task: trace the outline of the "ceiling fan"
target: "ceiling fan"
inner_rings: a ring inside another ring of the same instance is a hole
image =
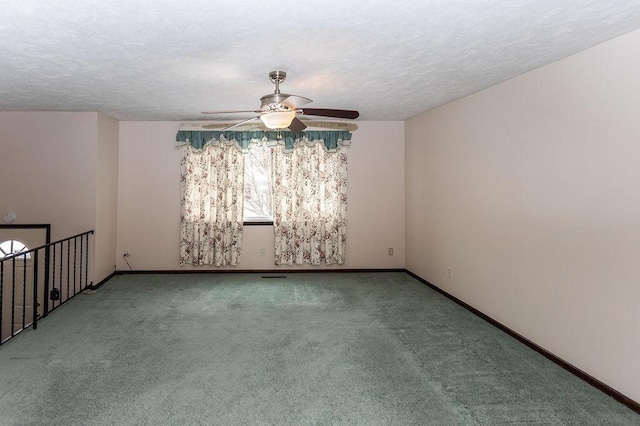
[[[311,103],[312,100],[301,96],[285,94],[280,92],[279,85],[286,79],[286,72],[282,71],[273,71],[268,74],[270,79],[275,85],[275,90],[273,94],[268,94],[260,98],[261,104],[259,110],[215,111],[206,111],[201,113],[206,114],[216,114],[245,113],[252,112],[260,115],[239,122],[219,130],[227,130],[260,119],[268,129],[283,129],[287,128],[293,132],[301,132],[308,126],[296,116],[302,115],[348,119],[355,119],[359,117],[359,112],[354,110],[330,109],[302,108],[302,106]]]

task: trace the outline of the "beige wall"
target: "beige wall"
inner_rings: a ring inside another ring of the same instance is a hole
[[[117,247],[116,243],[117,233],[118,163],[118,152],[119,122],[103,114],[98,114],[97,129],[96,191],[95,254],[95,278],[97,283],[115,271]]]
[[[96,215],[95,195],[96,177],[95,173],[97,149],[96,142],[97,113],[33,112],[0,112],[0,212],[14,211],[17,216],[16,224],[50,223],[53,241],[93,229]]]
[[[118,269],[127,269],[121,254],[128,249],[131,253],[129,261],[135,270],[164,270],[179,269],[178,259],[180,203],[180,152],[175,147],[175,136],[179,124],[174,122],[120,122],[118,237]],[[359,129],[354,133],[350,150],[348,184],[348,235],[346,268],[404,268],[404,262],[404,124],[400,122],[359,122]],[[240,264],[236,269],[273,269],[273,235],[271,226],[246,226],[244,230],[243,247]],[[394,256],[387,255],[389,247],[394,248]],[[261,248],[265,248],[265,257],[260,256]]]
[[[0,112],[0,181],[2,185],[0,195],[0,213],[11,211],[17,214],[16,224],[31,224],[46,223],[51,224],[52,241],[68,237],[91,230],[96,230],[89,250],[95,250],[95,256],[90,263],[89,279],[98,282],[114,271],[116,251],[117,184],[118,158],[118,122],[105,115],[93,112],[88,113],[66,112]]]
[[[405,129],[407,268],[480,310],[572,364],[640,402],[640,261],[640,118],[640,31],[637,31],[408,120]],[[453,267],[453,278],[448,278],[447,267]]]

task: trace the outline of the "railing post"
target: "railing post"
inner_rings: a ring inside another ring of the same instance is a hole
[[[22,330],[24,330],[26,326],[26,316],[27,294],[27,255],[26,253],[22,255],[23,282],[22,291]]]
[[[66,270],[67,274],[67,296],[66,300],[70,299],[69,293],[70,295],[70,240],[67,240],[67,266]]]
[[[15,279],[16,269],[15,260],[15,256],[12,256],[11,260],[12,264],[12,286],[11,309],[11,316],[10,333],[10,337],[13,337],[14,333],[15,319],[15,285],[16,287]]]
[[[50,267],[50,247],[48,244],[45,248],[45,258],[44,265],[45,269],[44,274],[44,284],[43,288],[44,292],[43,302],[43,318],[47,316],[49,311],[49,289]]]
[[[52,289],[49,290],[55,289],[56,281],[56,249],[55,244],[57,243],[54,243],[51,248],[52,248],[51,253],[52,251],[52,263],[51,267],[52,269],[52,278],[51,283]],[[51,310],[55,309],[55,301],[52,301],[51,306]],[[50,298],[49,293],[48,292],[46,296],[48,300]]]
[[[60,295],[58,301],[58,306],[62,305],[63,299],[62,295],[63,279],[63,250],[64,240],[63,240],[59,242],[60,248],[60,253],[59,257],[60,257],[59,279],[59,286],[57,287],[59,291]]]
[[[81,290],[82,288],[83,266],[84,262],[84,236],[81,236],[80,247],[80,280],[79,284]]]
[[[78,291],[76,290],[77,278],[77,237],[75,237],[73,241],[74,241],[74,253],[73,260],[74,258],[73,265],[73,274],[74,290],[74,294]]]
[[[88,279],[89,259],[89,235],[94,233],[91,230],[90,233],[87,233],[86,244],[86,255],[85,260],[86,258],[85,269],[85,289],[88,285]]]
[[[38,298],[38,276],[39,254],[39,250],[34,251],[34,260],[33,273],[34,277],[33,282],[33,315],[32,326],[33,330],[37,330],[37,320],[38,314],[37,316]]]

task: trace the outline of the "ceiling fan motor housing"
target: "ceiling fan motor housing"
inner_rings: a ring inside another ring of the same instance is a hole
[[[283,100],[289,97],[291,95],[281,93],[277,92],[279,93],[267,94],[260,98],[261,106],[261,111],[268,111],[276,109],[281,110],[289,110],[288,106],[283,104],[276,108],[276,105],[280,104]]]

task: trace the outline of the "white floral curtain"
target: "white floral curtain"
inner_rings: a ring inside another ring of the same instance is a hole
[[[288,265],[309,263],[313,265],[326,264],[344,264],[346,248],[347,174],[347,148],[340,148],[334,152],[329,152],[322,141],[309,142],[305,139],[297,144],[292,150],[287,150],[282,144],[272,147],[273,214],[275,241],[275,265]]]
[[[241,248],[243,228],[243,190],[244,162],[242,152],[236,142],[210,144],[199,150],[189,145],[182,147],[181,174],[182,197],[181,202],[181,221],[180,264],[207,265],[221,266],[238,264]]]

